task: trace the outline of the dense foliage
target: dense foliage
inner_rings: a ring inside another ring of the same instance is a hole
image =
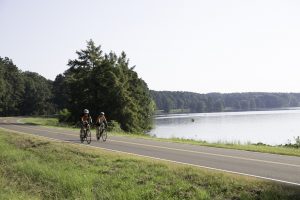
[[[71,112],[71,116],[70,120],[77,121],[84,107],[90,109],[92,117],[104,111],[109,118],[117,121],[121,124],[121,128],[126,131],[143,131],[151,128],[151,119],[154,109],[154,103],[151,98],[149,89],[143,80],[139,78],[133,67],[129,67],[129,62],[124,52],[119,56],[112,52],[108,54],[103,54],[100,46],[96,46],[91,39],[87,44],[86,50],[77,51],[78,58],[74,60],[69,60],[69,69],[62,74],[57,76],[53,84],[54,100],[59,108],[66,108]]]
[[[14,64],[9,58],[0,58],[0,116],[25,115],[43,115],[54,112],[54,108],[52,104],[52,91],[51,93],[52,82],[37,74],[38,73],[26,72],[21,72]]]
[[[157,109],[168,113],[172,110],[177,109],[184,110],[188,112],[210,112],[233,111],[262,110],[269,109],[288,107],[295,107],[300,105],[300,93],[227,93],[229,94],[213,93],[203,94],[188,92],[155,91],[151,91],[151,94],[156,103]]]

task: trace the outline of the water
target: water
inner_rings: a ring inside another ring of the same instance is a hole
[[[155,119],[155,128],[149,133],[152,135],[163,138],[170,138],[174,137],[179,138],[184,138],[200,140],[204,140],[210,142],[234,142],[247,143],[249,142],[254,143],[261,142],[266,144],[275,145],[288,143],[289,141],[294,142],[294,137],[300,136],[300,109],[294,110],[261,111],[237,112],[215,113],[180,114],[174,114],[157,116]]]

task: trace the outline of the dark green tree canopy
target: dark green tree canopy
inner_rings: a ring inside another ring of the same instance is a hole
[[[50,81],[46,79],[42,76],[36,73],[27,71],[22,74],[24,78],[24,93],[23,100],[21,104],[21,114],[24,115],[41,115],[45,114],[46,115],[53,114],[54,110],[52,102],[53,95],[51,90],[52,86],[52,81]]]
[[[151,98],[147,85],[143,80],[139,78],[133,67],[129,67],[129,60],[124,52],[119,56],[112,52],[104,55],[100,46],[96,46],[92,40],[87,42],[87,48],[76,52],[78,58],[73,60],[69,60],[68,64],[70,68],[62,75],[59,75],[54,82],[55,99],[59,99],[60,94],[67,94],[61,98],[64,105],[59,105],[59,107],[65,106],[73,114],[71,120],[76,121],[84,108],[89,108],[93,117],[102,111],[106,112],[109,119],[118,121],[121,125],[121,128],[126,131],[142,131],[150,129],[151,125],[151,119],[154,109],[154,103]]]
[[[19,70],[9,58],[0,58],[0,109],[1,115],[6,116],[14,115],[18,115],[19,114],[20,106],[22,102],[22,98],[24,94],[24,80]]]
[[[0,58],[0,116],[25,115],[42,115],[53,114],[54,110],[54,107],[52,103],[52,91],[51,93],[52,82],[37,74],[38,73],[26,72],[21,72],[13,63],[9,58]]]

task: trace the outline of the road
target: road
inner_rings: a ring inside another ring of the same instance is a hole
[[[164,142],[148,139],[135,138],[122,136],[109,136],[107,142],[97,142],[95,139],[95,133],[92,133],[93,138],[92,142],[89,146],[117,152],[121,152],[138,156],[146,157],[154,159],[177,163],[214,170],[264,179],[300,186],[300,157],[278,155],[265,153],[252,152],[246,151],[217,148],[186,144],[182,144],[169,142]],[[18,121],[22,118],[0,118],[0,128],[8,129],[19,133],[36,135],[49,138],[53,140],[57,140],[80,144],[79,137],[79,131],[67,130],[68,129],[46,127],[22,124]]]

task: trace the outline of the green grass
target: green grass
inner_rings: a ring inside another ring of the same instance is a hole
[[[300,148],[287,147],[283,146],[277,146],[261,145],[249,144],[229,143],[231,142],[226,143],[222,142],[214,143],[210,143],[203,141],[199,141],[188,139],[173,138],[167,139],[153,137],[145,134],[129,134],[118,132],[113,132],[110,134],[115,135],[129,137],[149,139],[161,141],[171,142],[182,143],[197,145],[212,147],[232,149],[251,151],[258,152],[277,154],[295,156],[300,156]],[[59,123],[57,118],[24,118],[22,121],[26,123],[39,125],[46,126],[65,126],[60,124]]]
[[[111,152],[68,143],[50,141],[36,137],[18,134],[7,131],[0,130],[0,199],[144,199],[220,199],[295,199],[300,198],[300,188],[298,187],[280,184],[247,177],[216,172],[199,168],[189,167],[177,164],[136,157],[124,154]]]
[[[285,155],[296,156],[300,156],[300,148],[287,147],[283,146],[273,146],[265,145],[245,144],[239,144],[233,143],[227,142],[229,143],[225,143],[219,142],[221,143],[208,143],[204,141],[197,141],[188,139],[170,138],[172,139],[167,139],[165,140],[180,143],[186,143],[191,144],[204,146],[221,148],[232,149],[243,150],[257,152],[269,153],[276,154]]]
[[[58,120],[58,118],[49,118],[33,117],[26,117],[28,118],[24,118],[23,117],[22,122],[29,124],[37,125],[48,126],[60,126],[67,127],[67,125],[65,124],[60,124]]]

